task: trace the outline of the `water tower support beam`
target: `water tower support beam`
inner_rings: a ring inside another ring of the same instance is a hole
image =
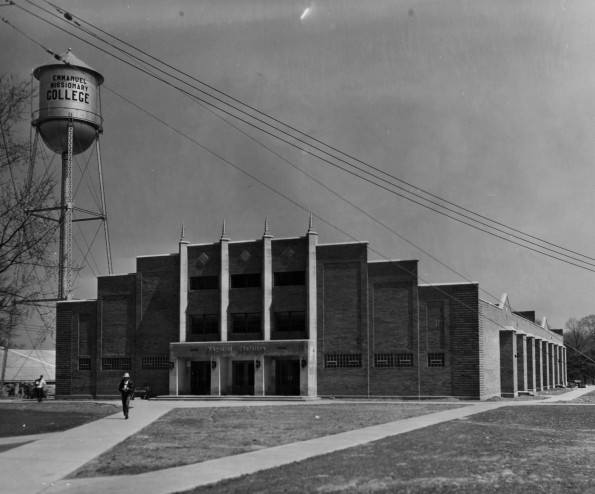
[[[59,276],[59,291],[58,298],[61,300],[69,300],[71,297],[71,291],[72,281],[71,277],[72,257],[72,221],[73,217],[72,192],[72,167],[73,145],[73,125],[69,123],[67,133],[67,152],[62,154],[62,178],[61,201],[60,243]]]
[[[108,273],[109,275],[113,274],[112,267],[111,249],[110,244],[107,213],[105,197],[102,169],[100,147],[99,132],[96,137],[96,148],[98,167],[98,172],[100,188],[102,214],[103,216],[103,222],[105,238],[108,269]]]

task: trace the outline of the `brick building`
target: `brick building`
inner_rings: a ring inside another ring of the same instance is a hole
[[[158,395],[256,395],[439,397],[478,399],[531,393],[566,383],[566,355],[561,333],[548,329],[546,320],[536,325],[534,312],[513,313],[505,294],[498,305],[480,300],[478,283],[419,285],[416,261],[368,261],[368,242],[320,244],[311,224],[304,237],[274,239],[266,224],[262,239],[231,242],[224,229],[219,242],[192,245],[182,235],[177,253],[137,257],[136,273],[98,277],[97,300],[63,301],[57,305],[56,391],[57,397],[115,397],[121,372],[130,371],[137,385],[149,385]]]

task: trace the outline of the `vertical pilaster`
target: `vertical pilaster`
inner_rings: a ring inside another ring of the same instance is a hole
[[[534,394],[536,391],[536,374],[535,367],[536,363],[535,356],[535,345],[536,341],[533,336],[527,336],[526,341],[526,346],[527,350],[526,352],[527,374],[527,390],[530,394]]]
[[[517,344],[517,349],[516,353],[517,361],[517,378],[518,392],[527,393],[527,367],[526,363],[527,353],[527,343],[525,334],[516,334]]]
[[[544,340],[543,343],[544,368],[545,372],[544,373],[544,389],[551,389],[551,360],[550,355],[551,353],[550,348],[550,344]]]
[[[567,372],[567,350],[565,346],[562,347],[563,363],[563,385],[566,386],[568,385]]]
[[[543,371],[544,373],[543,364],[542,342],[541,338],[535,338],[535,342],[534,346],[535,350],[535,383],[536,391],[542,391],[544,386]]]
[[[188,246],[189,242],[185,240],[185,228],[183,225],[181,237],[179,243],[179,338],[179,342],[186,342],[187,327],[188,289]]]
[[[310,215],[309,226],[307,233],[307,269],[306,277],[307,289],[307,327],[309,343],[308,348],[307,362],[308,396],[317,396],[317,265],[316,248],[318,239],[318,235],[313,228],[313,224],[312,215]]]
[[[221,341],[228,341],[228,319],[229,297],[229,285],[230,281],[229,270],[229,239],[226,234],[226,226],[224,220],[222,230],[222,234],[220,240],[220,274],[219,278],[220,291],[219,295],[220,299],[219,329]]]
[[[263,242],[263,255],[262,278],[262,334],[265,341],[271,340],[271,317],[272,295],[273,276],[272,269],[272,236],[269,232],[268,217],[265,221],[265,230],[262,238]],[[264,374],[264,365],[262,371]]]
[[[501,393],[502,397],[518,397],[517,357],[515,358],[517,351],[517,339],[514,331],[504,330],[500,330],[500,367]]]

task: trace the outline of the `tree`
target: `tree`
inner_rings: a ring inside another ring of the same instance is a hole
[[[595,378],[595,315],[588,315],[579,320],[572,318],[567,321],[564,336],[564,342],[568,349],[567,358],[567,366],[569,379],[579,379],[583,380]]]
[[[30,147],[27,139],[29,123],[25,117],[32,94],[30,83],[11,75],[0,75],[0,345],[8,345],[18,323],[29,314],[32,306],[27,302],[48,297],[48,281],[53,275],[56,262],[51,248],[55,242],[59,224],[50,218],[44,217],[34,211],[56,205],[53,196],[55,178],[53,174],[45,171],[38,177],[29,165],[32,160]]]

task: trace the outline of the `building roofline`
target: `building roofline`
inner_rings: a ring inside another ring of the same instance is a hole
[[[390,259],[388,260],[370,260],[369,259],[368,264],[379,263],[385,263],[404,262],[419,262],[419,260],[417,259]]]
[[[428,287],[443,286],[464,285],[479,285],[479,282],[455,282],[451,283],[441,283],[423,284],[419,284],[418,287]]]
[[[365,244],[367,245],[371,242],[367,241],[354,241],[350,242],[341,242],[331,243],[317,244],[316,246],[317,248],[322,247],[330,246],[345,245],[358,245]]]

